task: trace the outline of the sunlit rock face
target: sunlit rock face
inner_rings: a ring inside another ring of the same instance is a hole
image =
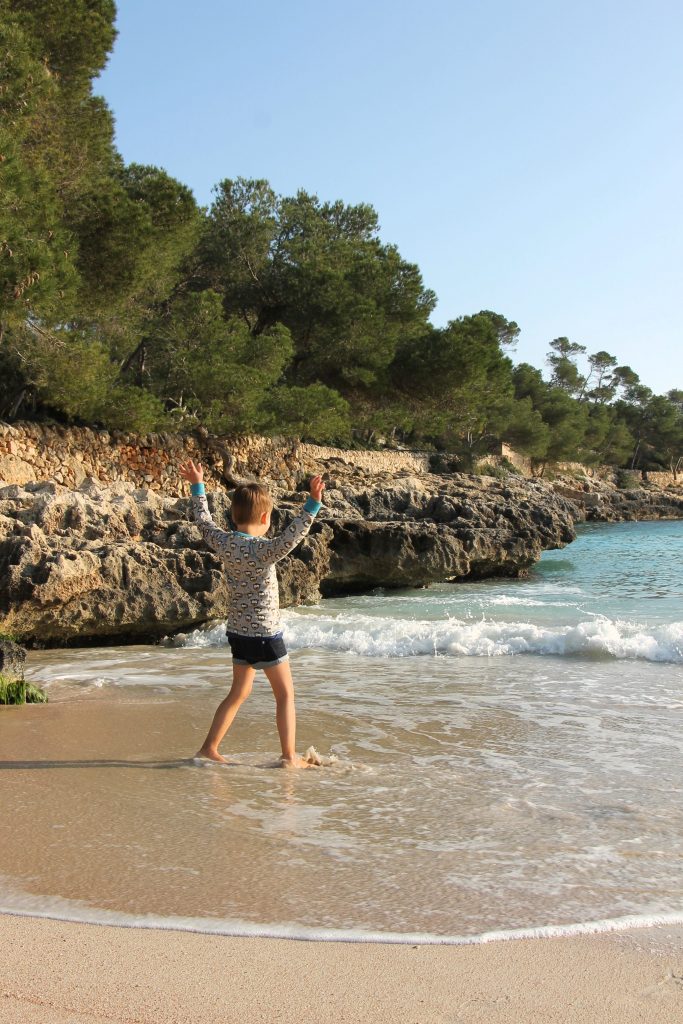
[[[52,481],[0,487],[0,631],[10,632],[35,645],[153,639],[223,616],[228,595],[221,560],[206,547],[192,518],[189,501],[123,482],[104,487],[87,477],[75,491]],[[544,550],[570,543],[578,506],[540,482],[450,474],[442,476],[377,474],[372,478],[351,472],[330,480],[322,512],[306,540],[278,566],[282,607],[376,587],[420,586],[439,581],[522,575]],[[274,488],[277,505],[273,519],[275,531],[302,506],[303,492]],[[229,529],[230,493],[216,490],[208,498],[216,524]]]

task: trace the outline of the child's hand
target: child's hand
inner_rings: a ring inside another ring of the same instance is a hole
[[[203,482],[203,472],[201,463],[196,464],[190,459],[188,459],[187,463],[179,466],[180,476],[191,484]]]
[[[312,498],[319,502],[322,500],[322,493],[325,487],[324,483],[321,476],[317,475],[311,479],[309,486],[309,490]]]

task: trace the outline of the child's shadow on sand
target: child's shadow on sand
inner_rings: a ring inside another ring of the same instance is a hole
[[[154,761],[148,759],[136,760],[114,759],[55,760],[14,760],[0,761],[0,770],[15,770],[61,768],[105,767],[120,768],[140,768],[158,770],[185,768],[204,768],[283,769],[281,760],[272,760],[256,764],[237,761],[216,762],[203,758],[189,757],[187,758]],[[320,758],[318,762],[311,760],[302,767],[315,768],[335,763],[336,758]]]
[[[147,760],[128,760],[106,759],[74,760],[0,761],[0,770],[17,769],[74,768],[87,767],[98,767],[164,769],[171,769],[197,765],[192,757],[180,759],[159,761]]]

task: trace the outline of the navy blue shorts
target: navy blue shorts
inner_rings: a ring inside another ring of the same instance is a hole
[[[288,656],[282,633],[271,636],[246,636],[228,632],[227,637],[232,653],[234,664],[249,665],[256,669],[270,668],[286,660]]]

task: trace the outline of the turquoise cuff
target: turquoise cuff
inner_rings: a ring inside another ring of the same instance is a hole
[[[205,494],[205,486],[203,482],[199,482],[191,484],[191,494],[194,496],[201,496]]]
[[[304,505],[304,510],[314,516],[316,515],[322,506],[321,502],[317,501],[310,496],[306,501]]]

